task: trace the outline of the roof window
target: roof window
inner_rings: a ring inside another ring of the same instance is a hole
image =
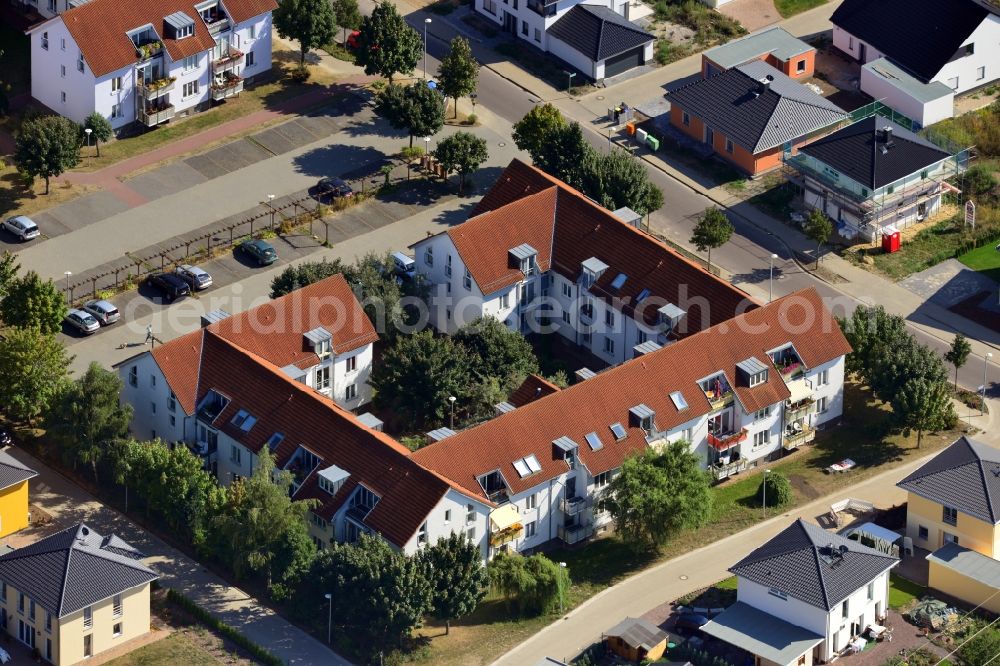
[[[610,285],[613,290],[620,290],[625,283],[627,279],[627,275],[624,273],[619,273],[614,279]]]
[[[589,446],[592,451],[596,451],[603,448],[603,444],[600,439],[596,432],[591,432],[585,435],[585,439]]]
[[[682,393],[679,391],[672,391],[670,395],[671,400],[678,411],[683,411],[688,408],[688,404]]]
[[[267,440],[266,444],[270,452],[274,452],[278,447],[285,437],[284,433],[276,432]]]
[[[619,441],[626,438],[627,434],[626,430],[621,423],[614,423],[609,426],[609,428],[617,440]]]

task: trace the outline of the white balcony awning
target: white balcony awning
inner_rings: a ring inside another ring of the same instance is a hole
[[[498,532],[508,528],[519,523],[521,519],[520,514],[516,506],[512,504],[504,504],[491,512],[490,516],[491,532]]]
[[[799,379],[787,383],[787,387],[790,392],[789,402],[794,404],[812,396],[811,390],[804,379]]]

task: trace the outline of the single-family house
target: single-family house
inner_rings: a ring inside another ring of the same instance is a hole
[[[745,63],[758,60],[765,62],[793,79],[802,79],[812,77],[815,72],[816,48],[793,36],[783,28],[775,26],[761,30],[702,52],[702,77],[707,78]]]
[[[743,292],[704,270],[660,241],[634,227],[564,183],[518,160],[513,160],[473,212],[468,221],[414,243],[416,270],[431,287],[430,322],[439,330],[450,334],[481,316],[492,316],[523,333],[555,333],[582,347],[612,366],[728,319],[757,305]]]
[[[763,61],[755,59],[683,86],[668,93],[671,125],[698,142],[706,143],[714,153],[751,177],[781,166],[783,155],[790,155],[816,137],[831,130],[847,118],[847,114],[834,104]]]
[[[826,663],[841,653],[851,639],[860,635],[870,626],[883,624],[888,605],[889,571],[898,563],[898,559],[830,532],[800,519],[729,569],[737,578],[737,602],[703,626],[704,633],[743,649],[755,657],[756,662],[784,666],[809,666],[814,663]]]
[[[684,440],[716,479],[720,480],[772,459],[814,438],[816,426],[834,421],[842,412],[844,356],[851,349],[816,291],[809,289],[780,299],[604,371],[588,379],[517,407],[507,403],[496,418],[457,433],[452,432],[412,454],[413,460],[459,485],[464,491],[497,507],[491,512],[490,555],[503,550],[531,551],[555,539],[571,545],[585,540],[611,521],[600,498],[626,457],[666,442]]]
[[[0,451],[0,537],[4,537],[27,527],[29,522],[29,493],[28,484],[29,480],[37,476],[37,472],[31,469],[16,459],[6,451]]]
[[[951,0],[944,11],[936,0],[845,0],[832,15],[834,46],[862,65],[860,84],[861,90],[923,126],[953,116],[954,96],[988,85],[1000,78],[1000,7],[988,0]]]
[[[118,647],[150,632],[150,584],[159,576],[142,562],[143,554],[116,535],[103,536],[81,523],[36,542],[0,556],[0,628],[29,648],[37,649],[42,658],[57,666],[69,666]]]
[[[273,0],[160,0],[124,4],[115,0],[89,0],[70,4],[69,9],[29,28],[32,96],[53,111],[80,123],[94,111],[106,117],[116,131],[134,123],[150,128],[240,93],[245,82],[268,72],[271,67],[271,12],[278,4]]]
[[[499,28],[540,51],[551,53],[567,63],[573,70],[589,80],[598,81],[618,75],[636,67],[652,61],[654,36],[629,20],[630,0],[595,0],[584,3],[579,0],[475,0],[474,7],[481,16],[496,24]]]
[[[122,401],[133,405],[132,433],[141,438],[212,443],[204,437],[197,437],[196,404],[190,379],[197,371],[203,352],[204,335],[207,331],[257,355],[279,368],[284,375],[324,395],[345,409],[354,410],[366,404],[372,396],[368,383],[377,333],[343,275],[335,275],[235,315],[215,311],[202,320],[206,327],[119,363],[116,367],[123,382]],[[212,451],[204,450],[202,454],[211,455]]]
[[[959,174],[965,161],[880,115],[872,115],[842,128],[803,147],[785,162],[797,171],[806,207],[822,211],[836,223],[839,233],[849,239],[859,235],[870,241],[876,238],[886,229],[901,230],[930,216],[939,210],[947,185],[945,180]]]

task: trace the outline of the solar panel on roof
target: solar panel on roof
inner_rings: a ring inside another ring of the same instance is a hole
[[[521,478],[523,478],[531,473],[524,459],[520,459],[513,462],[515,469]]]
[[[540,471],[541,467],[539,462],[534,454],[531,454],[524,459],[529,469],[532,473]]]
[[[615,423],[610,426],[610,429],[616,438],[616,439],[620,440],[626,438],[626,432],[624,428],[621,423]]]
[[[597,433],[595,432],[591,432],[585,435],[585,439],[592,450],[595,451],[599,450],[604,447]]]
[[[616,290],[621,289],[627,279],[627,275],[623,273],[619,273],[614,279],[611,284],[611,287]]]

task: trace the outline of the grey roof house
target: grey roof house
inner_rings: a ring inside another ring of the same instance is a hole
[[[758,31],[702,52],[702,77],[706,78],[745,63],[757,60],[761,60],[781,71],[793,79],[807,78],[813,76],[816,50],[813,46],[793,36],[781,27],[775,26]]]
[[[591,79],[598,80],[617,75],[648,62],[652,56],[653,36],[608,7],[599,5],[579,4],[572,7],[550,26],[547,32],[550,51],[575,66]]]
[[[879,623],[887,609],[889,570],[898,563],[898,559],[840,536],[800,519],[731,567],[729,571],[737,576],[737,602],[702,628],[704,632],[772,662],[780,664],[795,664],[802,655],[812,651],[813,661],[827,661],[844,650],[851,638],[859,635],[870,625]]]
[[[667,98],[671,105],[671,124],[695,139],[709,144],[717,154],[750,175],[755,175],[780,166],[783,151],[792,152],[813,137],[845,120],[848,114],[834,104],[762,61],[754,60],[705,79],[699,80],[668,93]]]

